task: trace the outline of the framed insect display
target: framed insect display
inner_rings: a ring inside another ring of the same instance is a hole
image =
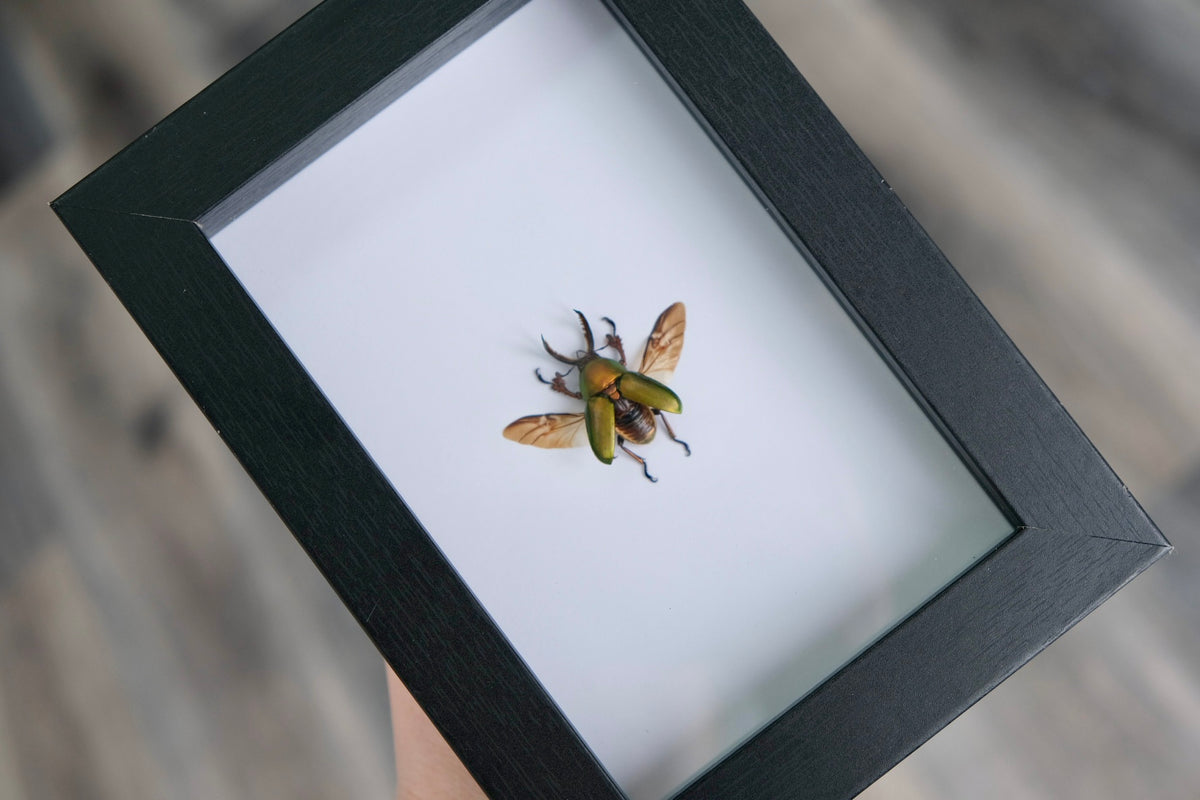
[[[493,798],[843,798],[856,794],[1170,548],[1074,423],[757,21],[737,0],[444,0],[436,3],[328,0],[55,202],[54,208],[480,785]]]

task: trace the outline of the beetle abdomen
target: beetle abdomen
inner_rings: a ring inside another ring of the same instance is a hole
[[[615,401],[615,426],[617,433],[630,442],[638,444],[644,444],[649,442],[655,437],[656,427],[652,411],[646,406],[621,397]]]

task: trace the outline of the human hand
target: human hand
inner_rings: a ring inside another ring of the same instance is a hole
[[[486,800],[486,796],[389,666],[387,672],[396,761],[397,785],[397,800]]]

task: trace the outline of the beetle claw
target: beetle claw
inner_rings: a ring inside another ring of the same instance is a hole
[[[690,446],[684,441],[677,438],[674,433],[666,416],[656,409],[655,414],[663,425],[666,432],[671,440],[681,445],[685,451],[685,455],[690,457],[691,453]]]
[[[543,377],[540,372],[540,367],[535,369],[535,374],[538,380],[546,384],[551,384],[555,381],[548,380]],[[574,367],[570,367],[565,373],[555,373],[555,377],[559,379],[567,377],[573,371]]]
[[[657,483],[658,479],[650,474],[648,470],[648,466],[646,460],[634,453],[626,447],[624,438],[618,438],[618,446],[628,455],[637,461],[642,467],[644,475],[647,479],[653,483]]]

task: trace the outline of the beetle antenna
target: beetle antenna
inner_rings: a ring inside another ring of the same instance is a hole
[[[595,348],[593,335],[586,317],[577,309],[574,310],[579,317],[585,338],[588,353],[595,353]]]
[[[578,364],[578,359],[571,359],[564,356],[555,351],[547,342],[543,335],[542,340],[544,348],[549,355],[561,362],[573,366]]]

